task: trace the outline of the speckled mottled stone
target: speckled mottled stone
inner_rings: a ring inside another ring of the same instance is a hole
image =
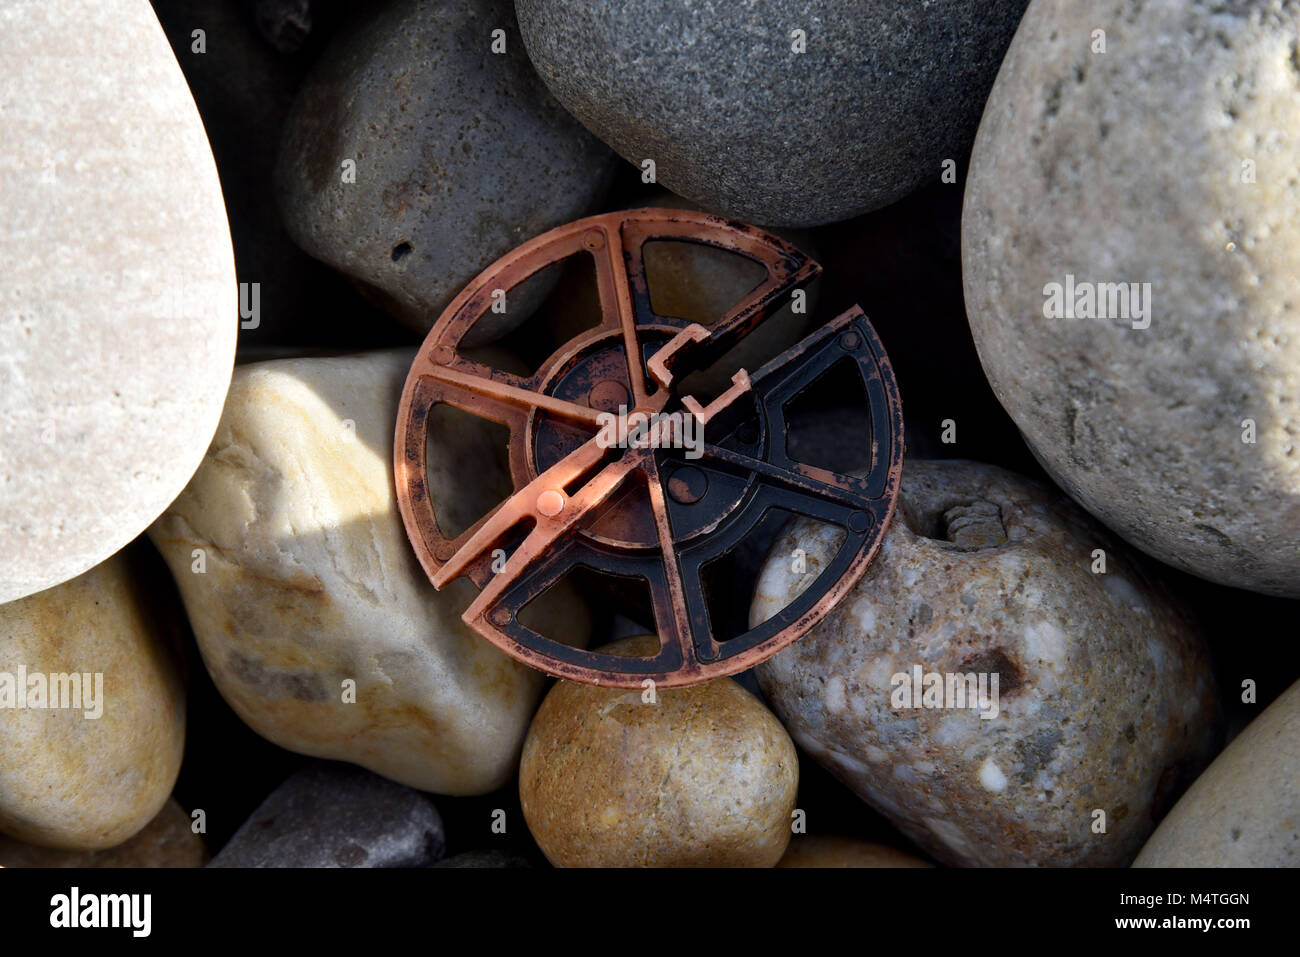
[[[1300,682],[1285,691],[1221,753],[1183,796],[1153,834],[1133,864],[1137,867],[1300,867]]]
[[[541,693],[544,676],[508,658],[464,625],[459,617],[477,591],[462,579],[437,592],[419,567],[398,513],[393,478],[393,433],[400,393],[414,352],[396,349],[349,357],[281,360],[239,367],[214,444],[190,485],[149,532],[178,583],[205,664],[226,701],[257,732],[291,751],[353,762],[413,787],[448,794],[481,794],[503,785],[515,769],[525,730]],[[428,487],[439,519],[468,526],[513,490],[485,423],[473,421],[430,442]],[[541,623],[542,631],[585,642],[589,617],[575,598]],[[207,570],[195,573],[195,549],[203,550]],[[344,700],[346,680],[355,681],[355,704]]]
[[[232,368],[238,323],[235,271],[220,185],[204,131],[182,75],[146,0],[70,0],[57,4],[24,2],[0,4],[0,316],[0,603],[65,582],[108,558],[140,534],[181,490],[198,465],[218,419]]]
[[[423,867],[440,859],[445,843],[441,818],[428,796],[355,767],[319,761],[292,775],[260,805],[208,865],[215,868],[344,868]]]
[[[938,179],[943,159],[965,160],[989,88],[1027,0],[956,0],[942,4],[901,4],[887,0],[859,0],[835,4],[791,0],[515,0],[521,31],[534,65],[556,97],[591,130],[634,165],[653,158],[659,183],[717,213],[760,224],[806,226],[850,217],[894,202],[927,180]],[[804,30],[805,52],[794,52],[796,29]]]
[[[453,5],[427,0],[398,0],[369,9],[359,22],[344,26],[303,86],[288,121],[276,173],[278,201],[289,233],[306,251],[368,286],[393,314],[420,332],[427,331],[453,297],[494,260],[533,236],[586,214],[607,188],[613,168],[613,155],[556,104],[528,63],[508,0],[471,0]],[[529,303],[508,302],[508,313],[487,315],[470,334],[480,344],[504,332],[528,316]],[[506,53],[492,53],[493,30],[505,31]],[[342,181],[344,160],[355,161],[355,183]]]
[[[191,818],[174,799],[169,799],[151,822],[133,837],[115,847],[97,851],[81,851],[54,849],[28,844],[0,834],[0,866],[15,868],[30,867],[53,868],[130,868],[143,867],[166,868],[201,868],[209,858],[202,836],[193,832]]]
[[[758,667],[760,686],[797,743],[934,857],[947,863],[969,865],[1118,865],[1130,862],[1164,810],[1213,753],[1219,711],[1203,638],[1133,555],[1059,493],[998,468],[968,461],[907,462],[897,510],[879,553],[856,588],[811,633]],[[758,585],[750,622],[766,619],[812,581],[837,544],[839,531],[798,521],[778,537]],[[998,710],[987,720],[974,708],[894,707],[895,675],[923,672],[998,674]],[[1094,549],[1105,550],[1106,572],[1094,575]],[[1106,833],[1092,832],[1097,809],[1106,812]],[[806,569],[800,573],[789,556],[803,548]]]
[[[916,856],[889,846],[847,837],[824,835],[795,836],[776,867],[782,868],[926,868],[932,865]]]
[[[989,100],[972,158],[963,223],[964,286],[971,328],[992,387],[1048,471],[1081,504],[1131,543],[1170,564],[1215,582],[1300,598],[1300,272],[1300,190],[1294,141],[1300,136],[1300,5],[1290,2],[1212,4],[1167,0],[1035,0],[1024,18]],[[1078,283],[1149,283],[1150,323],[1045,317],[1045,287],[1073,275]],[[1093,53],[1092,31],[1105,28],[1106,53]],[[1254,420],[1255,442],[1243,442],[1246,419]]]
[[[773,866],[788,844],[798,781],[797,759],[792,742],[778,721],[755,697],[728,678],[690,687],[657,691],[657,704],[645,703],[642,691],[620,691],[561,681],[550,691],[535,717],[525,743],[520,772],[520,796],[525,819],[542,852],[556,866]],[[642,635],[605,646],[604,653],[645,656],[658,648],[658,639]]]
[[[167,621],[151,603],[130,561],[121,553],[67,583],[0,606],[0,673],[17,679],[21,667],[27,675],[84,673],[102,675],[102,702],[82,694],[80,708],[0,707],[0,830],[27,843],[71,850],[100,850],[122,844],[148,825],[167,801],[179,771],[185,739],[186,713],[182,667],[176,648],[175,622]]]

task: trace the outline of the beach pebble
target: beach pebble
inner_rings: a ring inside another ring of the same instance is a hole
[[[70,0],[61,4],[9,3],[0,8],[0,143],[0,277],[0,603],[20,598],[78,576],[120,550],[156,518],[193,475],[216,426],[232,368],[238,323],[236,278],[225,208],[208,141],[181,71],[149,5],[141,0]]]
[[[175,623],[142,585],[138,565],[122,553],[67,583],[0,606],[0,814],[0,831],[27,843],[75,851],[97,851],[122,845],[153,821],[170,796],[179,771],[185,739],[186,698]]]
[[[880,550],[858,585],[810,633],[756,668],[765,697],[799,745],[938,861],[958,865],[1128,865],[1169,804],[1214,754],[1218,708],[1203,637],[1135,556],[1058,492],[998,468],[970,462],[912,460],[904,466],[898,506]],[[778,536],[759,581],[750,625],[768,618],[811,584],[838,547],[841,531],[800,519]]]
[[[1173,0],[1035,0],[1026,14],[992,91],[972,157],[963,222],[963,276],[972,332],[991,385],[1045,468],[1069,494],[1126,540],[1170,565],[1221,584],[1300,598],[1300,237],[1300,191],[1294,143],[1300,135],[1300,84],[1296,83],[1300,14],[1292,5],[1207,5]]]
[[[789,841],[798,780],[797,759],[792,742],[775,717],[750,693],[728,678],[688,687],[656,691],[650,704],[645,690],[621,691],[560,680],[546,697],[529,730],[520,770],[520,796],[527,825],[548,860],[561,867],[642,866],[774,866]],[[600,650],[605,653],[642,656],[658,649],[658,638],[642,636],[621,640]]]
[[[460,616],[476,592],[464,578],[437,592],[418,563],[399,516],[394,489],[393,433],[399,397],[414,352],[399,350],[336,358],[286,359],[239,367],[217,435],[194,481],[149,531],[178,583],[205,664],[222,696],[249,726],[278,745],[304,754],[353,762],[412,787],[453,795],[485,793],[501,786],[515,771],[524,733],[542,690],[544,676],[509,658],[463,624]],[[440,521],[469,525],[513,490],[488,424],[475,419],[430,441],[428,488]],[[583,643],[589,626],[584,604],[571,593],[548,610],[540,630]]]
[[[420,332],[427,332],[454,296],[493,261],[533,236],[587,214],[607,189],[613,169],[611,153],[558,105],[532,70],[520,40],[510,0],[474,0],[449,5],[431,0],[396,0],[363,12],[358,21],[343,26],[303,85],[287,122],[276,175],[278,202],[289,234],[309,253],[355,279],[392,314]],[[488,342],[526,319],[537,299],[509,302],[506,313],[488,315],[471,333],[473,343]]]
[[[791,3],[781,0],[515,0],[521,31],[531,60],[557,100],[645,176],[714,212],[760,225],[807,226],[848,218],[895,202],[926,181],[940,179],[946,159],[963,166],[986,96],[1027,0],[962,0],[941,4],[902,4],[881,0],[836,4]]]
[[[293,775],[265,800],[212,861],[210,867],[340,868],[425,867],[441,858],[445,843],[441,818],[428,796],[355,767],[318,761]]]
[[[1296,683],[1270,705],[1219,756],[1194,783],[1152,835],[1133,864],[1137,867],[1300,867],[1300,683]]]

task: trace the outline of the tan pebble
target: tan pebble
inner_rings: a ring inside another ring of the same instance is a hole
[[[529,828],[548,859],[558,866],[774,866],[788,842],[799,776],[793,744],[777,719],[753,696],[729,678],[695,686],[657,691],[657,704],[645,703],[641,694],[560,681],[542,702],[525,742],[520,777],[521,802]],[[601,650],[620,655],[646,655],[658,649],[657,638],[642,636],[617,642]]]
[[[36,674],[90,674],[86,688],[102,687],[101,702],[83,692],[80,708],[5,708],[0,711],[0,830],[25,842],[68,849],[97,850],[121,844],[152,821],[171,793],[181,763],[186,723],[184,682],[169,626],[144,593],[131,562],[121,553],[73,580],[0,607],[0,679],[26,669],[29,685]]]

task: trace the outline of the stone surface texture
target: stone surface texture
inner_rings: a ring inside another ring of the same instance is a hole
[[[1128,865],[1164,811],[1214,753],[1218,714],[1215,683],[1201,636],[1138,559],[1058,492],[994,467],[968,462],[915,460],[904,466],[898,507],[876,558],[854,590],[813,631],[757,668],[763,692],[798,744],[935,858],[956,865],[1015,866]],[[759,581],[750,623],[773,614],[813,581],[838,544],[839,530],[799,520],[778,536]],[[899,674],[914,676],[917,665],[925,673],[965,675],[998,675],[997,709],[951,698],[895,699]],[[1106,833],[1093,832],[1096,810],[1105,812]],[[1105,573],[1094,573],[1097,548],[1105,551]],[[803,570],[790,558],[803,548]]]
[[[1133,864],[1137,867],[1300,867],[1300,682],[1282,694],[1217,757],[1163,820]]]
[[[179,772],[185,740],[186,702],[176,623],[167,619],[140,584],[135,568],[125,555],[118,555],[67,583],[0,606],[0,831],[24,842],[67,850],[96,851],[120,845],[145,828],[167,801]],[[46,691],[43,707],[38,706],[33,678],[38,675],[59,694]],[[19,698],[17,684],[24,673],[26,694]],[[48,679],[50,675],[68,676],[68,681]]]
[[[113,554],[141,533],[182,489],[199,462],[216,425],[231,372],[238,321],[235,271],[220,186],[202,125],[175,59],[146,0],[73,1],[57,4],[18,2],[0,6],[0,182],[0,434],[0,603],[70,580]]]
[[[900,4],[884,0],[856,0],[835,4],[785,0],[515,0],[521,32],[534,65],[556,97],[592,131],[637,167],[652,158],[658,183],[716,213],[769,226],[807,226],[848,218],[892,203],[939,174],[944,159],[963,165],[987,94],[1026,0],[963,0],[942,4]]]
[[[111,848],[95,851],[63,850],[32,845],[0,834],[0,866],[13,868],[30,867],[61,868],[194,868],[204,866],[208,859],[208,854],[202,837],[192,831],[192,819],[174,799],[169,799],[158,814],[144,829],[123,843]]]
[[[1128,541],[1171,565],[1219,583],[1300,598],[1300,266],[1300,186],[1293,143],[1300,134],[1300,7],[1293,3],[1214,4],[1179,0],[1035,0],[1022,22],[989,100],[972,157],[963,224],[964,285],[971,327],[989,381],[1044,466],[1073,497]],[[1129,284],[1143,293],[1150,313],[1123,321],[1126,300],[1105,294],[1104,318],[1047,318],[1048,285],[1075,282],[1075,315],[1088,310],[1083,284]],[[1099,28],[1105,28],[1106,53],[1093,52]]]
[[[320,761],[294,774],[270,795],[211,862],[210,868],[359,868],[427,866],[441,858],[445,843],[441,818],[428,796],[355,767]]]
[[[548,694],[529,729],[520,769],[520,797],[528,827],[549,861],[561,867],[639,866],[774,866],[789,842],[799,770],[793,744],[779,722],[755,697],[728,678],[689,687],[656,691],[656,703],[647,703],[643,691],[621,691],[561,681]],[[606,653],[641,656],[658,650],[658,638],[640,635],[604,647]]]
[[[367,10],[359,22],[343,27],[301,89],[287,125],[276,174],[279,203],[289,234],[309,253],[361,282],[390,312],[422,333],[428,330],[454,296],[494,260],[531,237],[590,212],[609,184],[613,156],[554,101],[528,63],[508,0],[475,0],[451,5],[425,0],[399,0]],[[530,303],[512,304],[507,314],[487,316],[472,332],[475,342],[487,341],[526,318]],[[505,53],[492,53],[495,30],[504,31]],[[355,163],[355,182],[344,182],[343,163]]]
[[[514,773],[525,730],[542,690],[544,676],[510,659],[464,625],[460,616],[476,592],[464,579],[436,591],[419,566],[397,511],[393,472],[393,434],[398,402],[413,351],[393,350],[348,357],[281,360],[239,367],[216,438],[193,482],[150,531],[178,583],[204,662],[224,698],[254,730],[281,746],[308,755],[350,761],[413,787],[446,794],[481,794],[501,786]],[[477,420],[430,443],[428,488],[439,519],[467,526],[513,490],[485,425]],[[544,632],[584,642],[588,616],[580,600],[562,603],[541,626]]]

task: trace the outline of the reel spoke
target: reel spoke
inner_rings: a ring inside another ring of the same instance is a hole
[[[660,630],[661,642],[673,641],[680,648],[684,668],[696,666],[698,641],[684,591],[682,569],[676,553],[675,538],[668,513],[658,465],[653,454],[647,454],[648,492],[658,535],[664,575],[658,587],[652,581],[652,595],[656,624]],[[709,647],[704,657],[711,659],[716,657],[716,649]],[[665,625],[671,629],[668,635],[664,634]]]
[[[589,407],[558,399],[530,389],[517,377],[498,372],[502,378],[490,378],[469,373],[451,367],[434,365],[426,373],[429,377],[454,388],[448,391],[445,403],[473,412],[480,412],[479,407],[493,406],[498,409],[523,411],[542,410],[568,423],[596,429],[600,426],[599,412]],[[458,396],[462,404],[457,403]]]
[[[641,359],[641,348],[637,331],[637,317],[632,295],[629,269],[621,229],[616,227],[603,230],[603,254],[596,250],[596,266],[600,297],[606,316],[614,315],[622,335],[632,395],[632,407],[643,407],[648,401],[644,363]]]
[[[752,474],[760,484],[776,492],[792,511],[846,527],[869,522],[873,502],[866,496],[866,481],[854,476],[839,476],[825,470],[795,463],[784,467],[729,450],[705,444],[702,461],[737,475]]]

